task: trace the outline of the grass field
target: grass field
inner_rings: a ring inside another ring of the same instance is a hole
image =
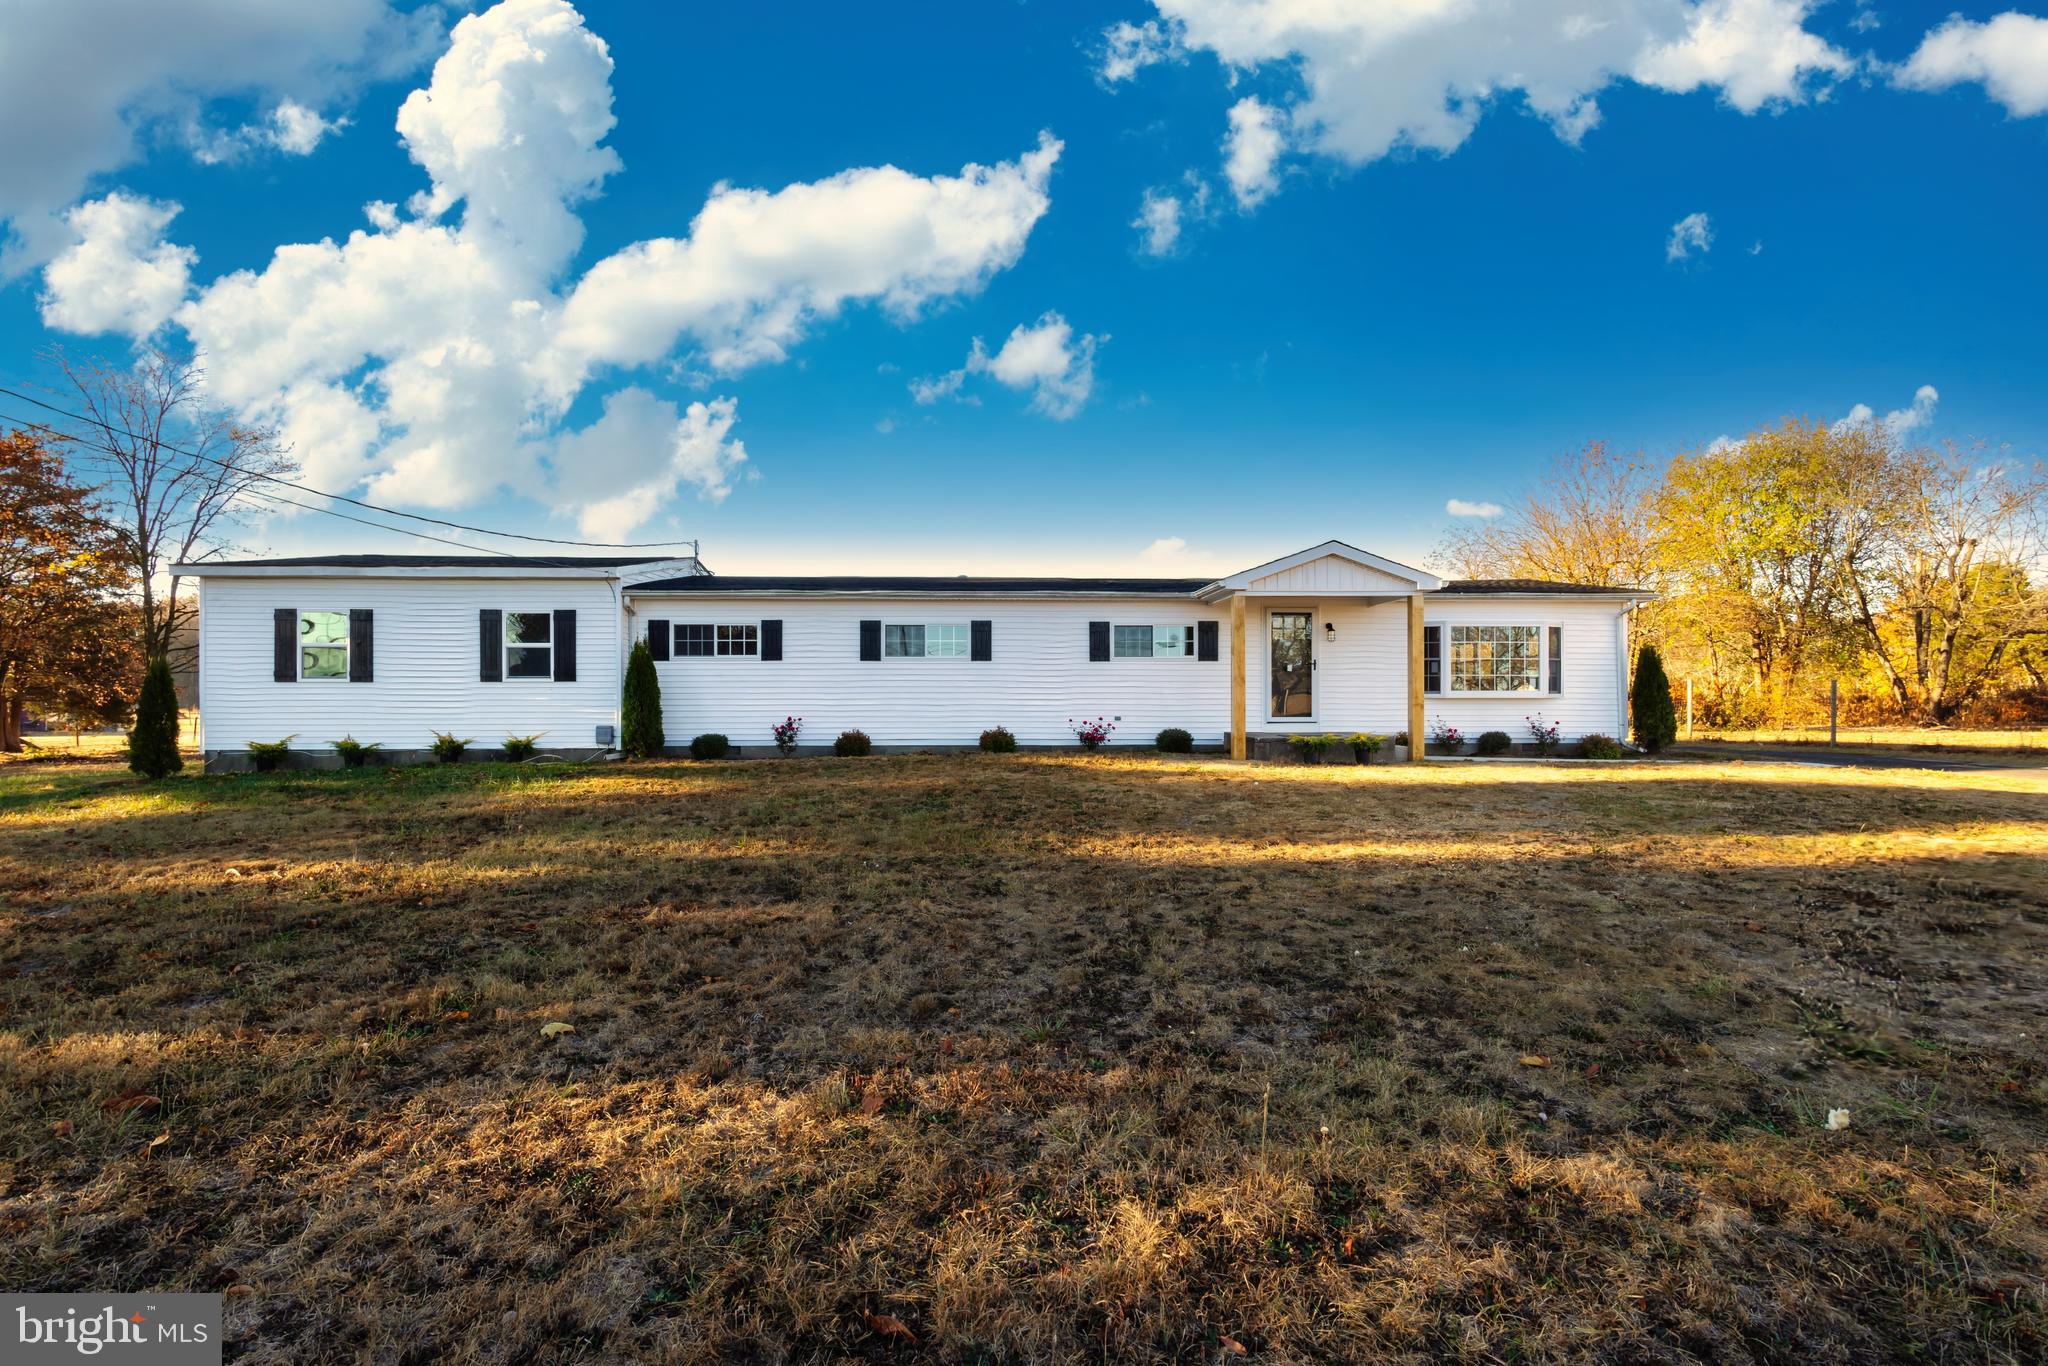
[[[1843,747],[1924,750],[1960,749],[1993,752],[2048,753],[2048,729],[2011,729],[1989,730],[1901,727],[1842,727],[1837,730],[1837,743]],[[1810,727],[1765,728],[1748,730],[1696,730],[1688,741],[1817,745],[1829,744],[1829,729],[1823,725]]]
[[[134,782],[108,765],[21,764],[0,772],[0,1275],[6,1288],[224,1290],[230,1359],[249,1361],[937,1360],[1261,1360],[2038,1361],[2048,1356],[2048,786],[2024,775],[1705,765],[1301,768],[1138,757],[908,756],[865,760],[367,771]]]

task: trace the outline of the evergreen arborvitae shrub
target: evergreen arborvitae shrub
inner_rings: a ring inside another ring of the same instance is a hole
[[[1640,650],[1630,697],[1632,726],[1637,743],[1646,751],[1655,753],[1674,741],[1677,733],[1677,724],[1670,686],[1660,655],[1654,646],[1645,644]]]
[[[1477,755],[1487,756],[1505,754],[1511,750],[1513,743],[1512,738],[1505,732],[1494,730],[1481,733],[1475,741],[1474,750]]]
[[[135,725],[128,738],[129,767],[135,772],[151,779],[159,779],[182,769],[183,763],[178,747],[179,719],[177,697],[168,661],[160,654],[150,661],[139,698]]]
[[[629,758],[643,758],[661,755],[665,735],[659,684],[651,654],[645,640],[634,643],[623,686],[621,751]]]
[[[1155,738],[1155,749],[1165,753],[1190,753],[1192,749],[1192,736],[1187,730],[1177,727],[1169,727],[1160,731]]]

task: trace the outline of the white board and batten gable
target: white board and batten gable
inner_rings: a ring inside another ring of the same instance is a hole
[[[1444,585],[1438,576],[1333,540],[1226,577],[1207,586],[1197,595],[1206,601],[1218,601],[1238,593],[1256,596],[1313,594],[1325,596],[1397,596],[1434,590]]]

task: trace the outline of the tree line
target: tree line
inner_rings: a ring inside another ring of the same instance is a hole
[[[237,422],[207,401],[199,360],[151,351],[122,366],[50,353],[62,396],[77,417],[0,432],[0,751],[19,752],[28,713],[74,731],[124,723],[135,713],[147,676],[156,674],[145,711],[158,726],[170,718],[169,759],[175,767],[176,699],[169,695],[171,670],[194,656],[196,605],[170,566],[204,561],[234,549],[233,534],[244,517],[265,507],[264,487],[298,469],[271,431]],[[150,737],[136,752],[155,766],[163,763],[164,738]]]
[[[1823,424],[1789,418],[1776,426],[1664,460],[1616,453],[1600,442],[1560,459],[1547,477],[1501,516],[1455,530],[1439,553],[1452,571],[1475,577],[1526,577],[1650,589],[1660,596],[1631,625],[1637,641],[1657,646],[1674,680],[1692,680],[1701,725],[1738,728],[1814,720],[1836,679],[1855,719],[1928,725],[2037,723],[2048,719],[2048,482],[2041,464],[1981,445],[1913,446],[1879,423]]]

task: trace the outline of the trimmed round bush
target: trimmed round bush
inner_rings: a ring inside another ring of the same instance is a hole
[[[834,754],[840,757],[855,757],[866,756],[872,753],[872,742],[866,733],[857,729],[850,729],[841,733],[834,742]]]
[[[1005,727],[997,726],[983,731],[979,738],[980,750],[993,753],[1010,753],[1018,750],[1018,743],[1013,733]]]
[[[694,738],[690,743],[689,750],[694,759],[707,760],[725,758],[731,747],[726,735],[719,733],[704,733]]]
[[[1169,727],[1160,731],[1155,739],[1155,746],[1159,751],[1167,753],[1190,753],[1192,749],[1192,736],[1187,730],[1177,727]]]
[[[1623,747],[1612,737],[1598,733],[1585,735],[1580,742],[1580,753],[1583,758],[1609,760],[1622,758],[1624,754]]]
[[[1495,755],[1507,753],[1512,747],[1512,738],[1505,732],[1494,730],[1481,733],[1475,741],[1474,752],[1479,755]]]

